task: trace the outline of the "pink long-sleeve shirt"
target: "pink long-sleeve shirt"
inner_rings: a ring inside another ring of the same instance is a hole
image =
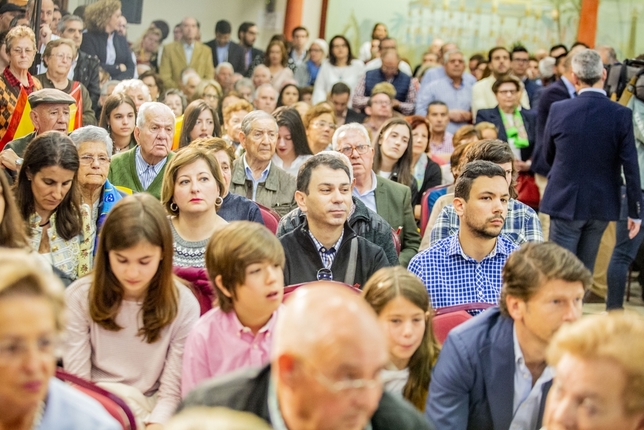
[[[200,311],[199,304],[190,290],[179,283],[175,284],[179,293],[178,313],[174,321],[163,329],[160,338],[150,345],[137,333],[142,324],[141,315],[141,303],[123,300],[115,322],[123,329],[119,331],[108,331],[93,321],[90,316],[88,295],[91,282],[91,275],[74,282],[66,291],[66,298],[68,309],[67,335],[64,346],[63,357],[65,369],[76,375],[95,382],[107,382],[120,383],[136,388],[148,397],[157,392],[157,403],[145,423],[164,423],[171,417],[180,401],[181,365],[186,338],[199,317]]]
[[[247,367],[261,367],[269,361],[272,343],[274,325],[280,310],[281,306],[273,314],[267,323],[254,336],[250,329],[242,325],[234,311],[227,313],[218,308],[212,309],[203,315],[191,331],[186,342],[183,360],[182,386],[181,390],[184,397],[201,382],[212,377]]]

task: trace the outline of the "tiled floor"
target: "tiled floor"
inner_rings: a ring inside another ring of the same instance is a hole
[[[626,296],[624,302],[625,309],[634,311],[644,316],[644,302],[642,299],[642,289],[634,274],[631,283],[631,293],[630,300],[626,302]],[[605,304],[585,304],[583,307],[584,314],[593,314],[605,311]]]

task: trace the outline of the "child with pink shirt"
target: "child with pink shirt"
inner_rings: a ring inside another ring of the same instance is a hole
[[[183,351],[182,397],[204,380],[242,368],[264,366],[270,358],[273,330],[282,300],[284,288],[283,271],[285,259],[283,249],[278,239],[262,224],[245,221],[236,221],[215,232],[207,244],[205,260],[209,277],[216,289],[219,305],[204,314],[190,332]]]

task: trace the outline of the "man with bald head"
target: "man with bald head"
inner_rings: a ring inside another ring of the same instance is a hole
[[[260,369],[245,370],[206,382],[188,395],[180,408],[200,405],[211,406],[224,406],[232,409],[251,412],[269,422],[276,429],[298,430],[303,429],[374,429],[419,430],[432,428],[409,403],[384,391],[380,374],[388,360],[387,345],[374,312],[356,293],[345,287],[329,282],[316,282],[295,292],[288,301],[276,325],[274,346],[270,365]]]
[[[128,189],[134,192],[147,192],[159,199],[162,181],[167,164],[174,154],[170,151],[174,135],[175,117],[171,109],[163,103],[153,102],[145,102],[139,108],[134,135],[137,142],[137,146],[112,158],[109,171],[108,178],[113,185]]]
[[[198,75],[203,79],[213,79],[214,75],[214,69],[212,57],[212,52],[209,47],[198,41],[199,31],[197,20],[192,17],[185,17],[181,23],[181,40],[170,43],[164,46],[159,72],[167,88],[179,88],[181,85],[181,75],[182,71],[189,67],[195,70]]]

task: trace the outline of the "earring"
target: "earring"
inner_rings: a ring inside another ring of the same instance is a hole
[[[218,196],[215,200],[215,204],[216,208],[219,208],[223,203],[223,198],[220,196]]]
[[[178,212],[179,209],[176,203],[172,202],[170,205],[170,210],[173,212]]]
[[[108,133],[112,134],[111,133],[111,125],[109,124],[108,123],[107,128]]]

